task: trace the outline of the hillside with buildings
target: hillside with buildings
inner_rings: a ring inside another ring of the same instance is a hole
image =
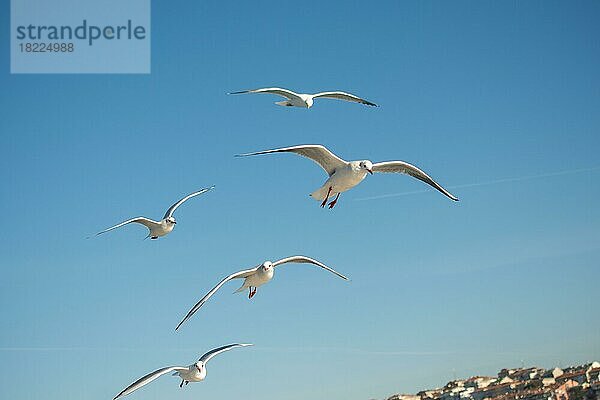
[[[593,362],[587,364],[565,368],[544,369],[536,367],[512,369],[502,369],[496,377],[482,376],[475,376],[467,379],[450,381],[444,387],[422,391],[416,394],[396,394],[391,396],[386,400],[518,400],[600,400],[600,362]]]

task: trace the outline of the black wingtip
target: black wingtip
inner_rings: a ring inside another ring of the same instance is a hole
[[[250,92],[247,90],[244,91],[230,92],[227,94],[229,95],[242,94]]]

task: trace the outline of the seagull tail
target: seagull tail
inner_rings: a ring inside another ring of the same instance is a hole
[[[322,187],[309,194],[309,196],[316,200],[320,201],[324,200],[327,193],[327,190],[324,188],[326,187]],[[330,195],[334,195],[334,193],[330,193]]]

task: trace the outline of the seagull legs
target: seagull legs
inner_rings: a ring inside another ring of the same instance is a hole
[[[329,196],[331,193],[332,189],[331,185],[328,190],[327,195],[326,194],[325,198],[321,204],[321,207],[324,208],[327,203]]]
[[[255,286],[254,290],[252,287],[249,287],[249,294],[248,298],[251,299],[256,293],[257,289]]]
[[[338,193],[333,201],[329,203],[328,207],[330,208],[328,209],[332,209],[336,204],[340,195],[340,193]]]
[[[184,382],[183,378],[179,386],[181,389],[183,385],[185,381]]]

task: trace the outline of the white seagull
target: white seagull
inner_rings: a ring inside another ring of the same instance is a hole
[[[325,147],[321,145],[300,145],[237,155],[238,157],[283,152],[291,152],[311,159],[323,168],[330,178],[318,189],[309,195],[317,200],[323,200],[320,207],[325,207],[329,197],[335,195],[335,199],[328,204],[330,209],[334,207],[341,193],[350,189],[359,184],[367,175],[375,172],[386,173],[405,173],[430,185],[454,201],[458,201],[458,199],[433,180],[430,176],[415,166],[403,161],[390,161],[374,163],[368,160],[352,161],[348,162],[338,157]]]
[[[130,223],[138,223],[145,226],[150,230],[146,238],[156,239],[166,235],[172,231],[177,222],[173,216],[173,214],[178,207],[190,198],[197,196],[213,189],[216,186],[212,186],[192,193],[179,200],[168,209],[161,221],[157,221],[144,217],[138,217],[127,220],[97,233],[96,236],[118,228]]]
[[[205,379],[207,373],[206,364],[210,359],[219,354],[237,347],[253,346],[250,344],[241,344],[235,343],[216,348],[201,356],[197,362],[189,366],[173,366],[162,368],[148,374],[134,382],[114,397],[114,400],[122,396],[125,396],[144,386],[163,375],[175,371],[172,376],[179,376],[182,380],[179,386],[182,387],[185,382],[186,386],[190,382],[199,382]]]
[[[176,330],[196,312],[213,295],[227,282],[233,279],[244,278],[243,285],[233,293],[244,291],[247,287],[249,290],[248,298],[251,299],[256,293],[258,287],[270,281],[273,277],[275,267],[288,263],[310,263],[322,268],[332,273],[345,280],[348,280],[348,278],[329,267],[318,261],[308,257],[299,255],[300,256],[293,256],[281,259],[275,262],[267,261],[256,267],[236,272],[224,278],[203,297],[197,302],[177,326]]]
[[[336,91],[322,92],[314,94],[306,94],[296,93],[290,90],[275,87],[273,88],[264,88],[228,93],[231,94],[259,93],[268,93],[281,96],[287,99],[286,100],[274,103],[281,106],[309,108],[312,107],[315,98],[330,98],[352,102],[355,102],[377,107],[377,105],[373,103],[352,94],[340,91]]]

